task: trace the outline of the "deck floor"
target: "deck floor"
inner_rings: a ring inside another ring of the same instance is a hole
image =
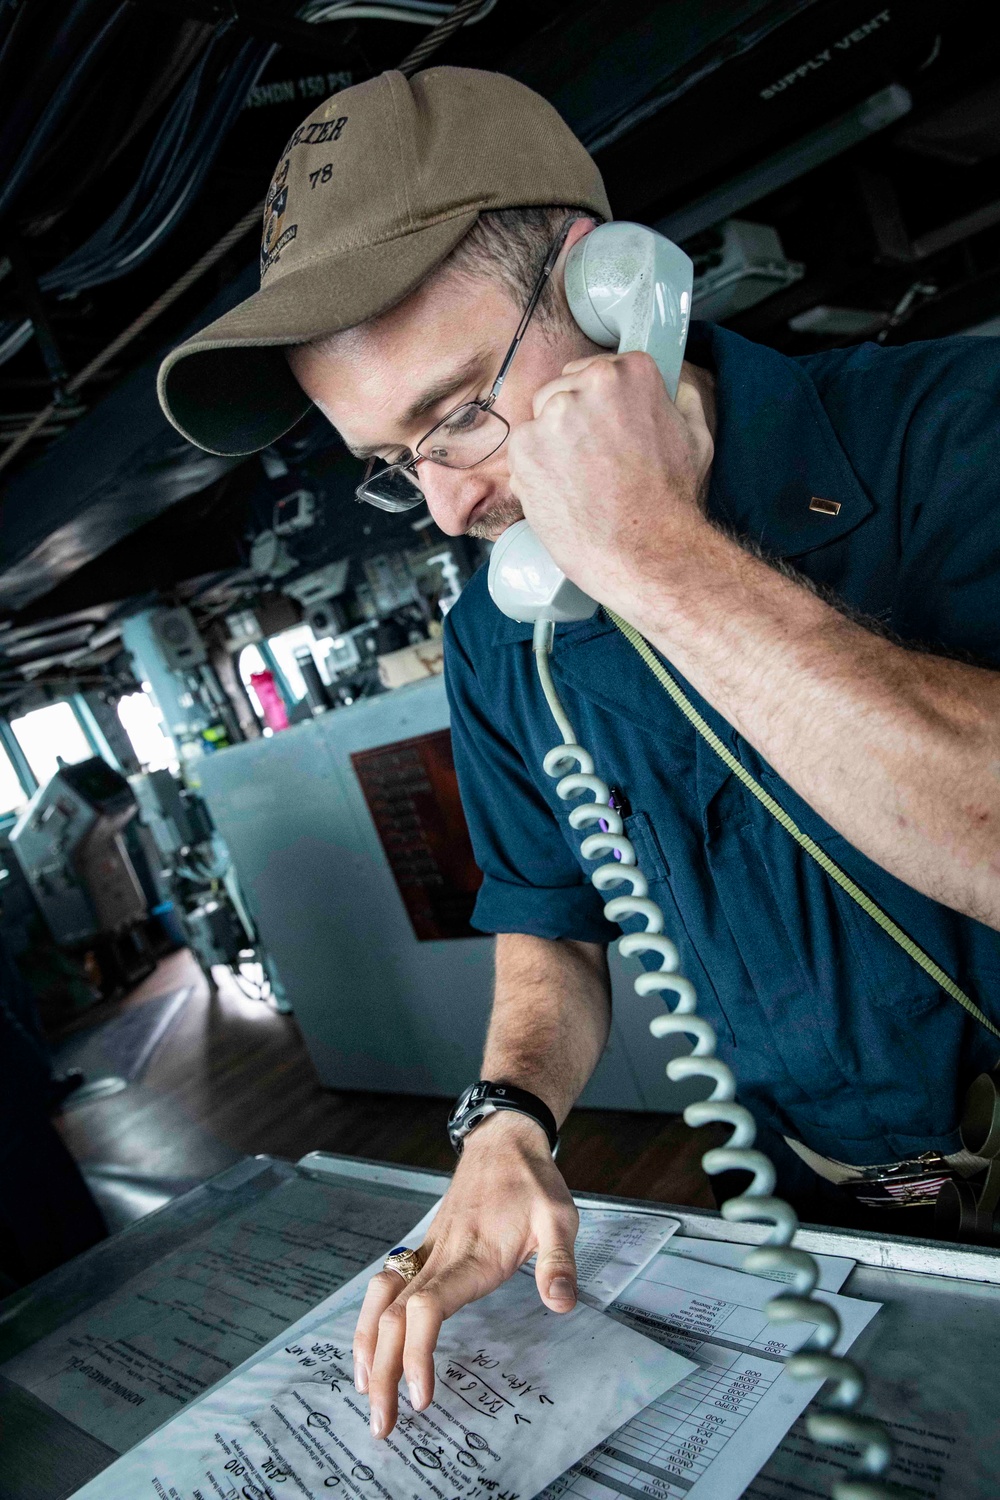
[[[195,991],[157,1050],[141,1081],[123,1092],[67,1111],[58,1123],[65,1140],[84,1170],[177,1184],[204,1180],[246,1154],[266,1153],[294,1160],[313,1149],[449,1171],[455,1162],[444,1128],[451,1101],[418,1096],[330,1091],[320,1084],[293,1016],[281,1016],[264,1003],[246,998],[221,969],[222,986],[214,997],[189,952],[179,952],[165,959],[148,979],[121,1004],[127,1006],[186,984]],[[564,1128],[559,1163],[571,1189],[711,1207],[715,1201],[699,1163],[702,1152],[719,1139],[708,1131],[690,1131],[677,1116],[579,1109],[572,1113]]]

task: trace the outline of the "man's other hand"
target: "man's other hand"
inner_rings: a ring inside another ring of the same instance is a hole
[[[671,401],[659,370],[648,353],[600,354],[568,363],[560,376],[534,393],[534,420],[520,424],[510,435],[508,451],[511,489],[544,545],[570,579],[601,602],[626,611],[648,569],[655,580],[676,567],[691,548],[697,549],[707,526],[702,509],[714,450],[710,421],[713,408],[710,377],[686,364],[675,401]]]
[[[579,1216],[538,1124],[512,1112],[497,1112],[470,1133],[451,1184],[422,1247],[423,1270],[407,1285],[395,1271],[381,1271],[369,1284],[353,1341],[356,1389],[369,1394],[371,1431],[377,1439],[387,1436],[397,1420],[399,1378],[405,1374],[412,1406],[419,1411],[431,1404],[434,1388],[433,1355],[442,1322],[463,1306],[488,1294],[509,1278],[531,1255],[537,1255],[535,1279],[542,1302],[554,1312],[569,1312],[576,1304],[576,1268],[573,1250]]]

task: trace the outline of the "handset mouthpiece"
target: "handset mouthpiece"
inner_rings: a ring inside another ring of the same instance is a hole
[[[494,545],[489,564],[488,587],[494,603],[511,618],[521,623],[533,623],[543,620],[559,623],[588,619],[596,612],[597,604],[565,576],[540,542],[525,519],[508,528]]]

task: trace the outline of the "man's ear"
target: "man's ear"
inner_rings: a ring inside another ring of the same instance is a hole
[[[572,321],[565,292],[565,268],[570,251],[576,244],[597,227],[597,221],[584,215],[573,222],[561,250],[554,269],[551,280],[562,313]]]
[[[564,269],[566,259],[572,247],[597,227],[597,221],[590,217],[584,216],[574,221],[568,232],[557,262],[557,268]]]

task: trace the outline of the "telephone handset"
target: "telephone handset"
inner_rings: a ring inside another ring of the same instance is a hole
[[[618,949],[624,957],[648,955],[660,963],[634,980],[637,995],[663,994],[676,1002],[649,1024],[654,1037],[683,1036],[694,1044],[690,1055],[673,1057],[665,1069],[672,1082],[700,1077],[712,1086],[707,1098],[684,1109],[683,1118],[692,1128],[716,1122],[732,1128],[728,1142],[706,1153],[701,1162],[708,1175],[732,1170],[751,1173],[750,1185],[720,1208],[726,1221],[768,1224],[767,1238],[744,1258],[744,1269],[791,1283],[766,1305],[771,1321],[813,1323],[814,1333],[784,1364],[791,1376],[824,1384],[831,1394],[806,1416],[807,1433],[822,1445],[854,1445],[862,1452],[855,1474],[832,1488],[835,1500],[892,1500],[893,1491],[879,1481],[892,1460],[892,1439],[882,1423],[854,1414],[864,1390],[864,1377],[856,1365],[833,1351],[840,1334],[840,1320],[832,1305],[813,1297],[820,1271],[812,1255],[791,1245],[799,1225],[793,1208],[774,1195],[775,1169],[765,1154],[753,1148],[757,1128],[751,1113],[735,1101],[736,1083],[731,1069],[715,1055],[717,1040],[711,1024],[698,1013],[695,986],[679,973],[679,951],[665,933],[664,914],[652,897],[621,816],[591,754],[579,744],[550,670],[556,623],[590,619],[598,605],[562,573],[523,519],[504,532],[491,554],[488,581],[494,603],[516,621],[534,625],[533,652],[543,693],[562,739],[542,760],[546,774],[556,780],[556,796],[569,805],[568,824],[583,835],[581,856],[598,864],[590,879],[598,891],[610,894],[603,911],[611,923],[639,918],[645,926],[622,937]],[[574,246],[566,262],[566,292],[573,316],[591,339],[603,347],[649,351],[659,367],[671,398],[675,397],[685,345],[691,304],[692,264],[684,252],[650,229],[625,222],[599,226]],[[612,617],[627,632],[632,628]]]
[[[691,259],[676,245],[645,225],[613,221],[598,227],[575,244],[566,259],[565,288],[571,313],[585,334],[596,344],[623,352],[642,350],[650,354],[660,370],[671,399],[675,397],[685,349],[690,315],[693,271]],[[561,572],[524,519],[507,529],[493,547],[487,581],[492,599],[505,614],[524,624],[542,619],[560,622],[588,619],[598,605]]]

